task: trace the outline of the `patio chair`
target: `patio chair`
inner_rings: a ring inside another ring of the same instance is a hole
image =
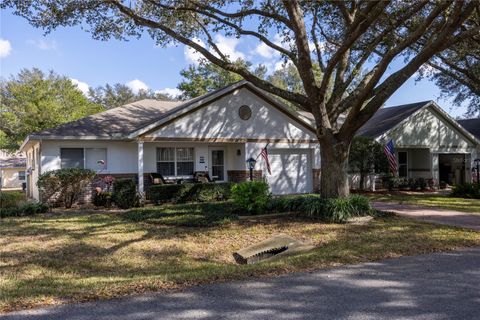
[[[210,183],[214,181],[212,180],[207,172],[198,171],[194,173],[194,179],[199,182],[202,183]]]
[[[159,173],[150,173],[151,184],[153,185],[166,184],[173,184],[174,182],[169,181],[165,180],[163,176]]]

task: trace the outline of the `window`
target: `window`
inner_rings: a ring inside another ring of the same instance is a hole
[[[192,148],[157,148],[157,172],[165,176],[187,176],[193,175],[194,171],[194,155],[193,157],[194,149]]]
[[[18,174],[18,180],[21,181],[25,181],[26,177],[25,171],[19,171]]]
[[[399,173],[399,177],[406,178],[408,177],[408,153],[405,151],[400,151],[402,152],[398,152],[398,162],[399,166],[398,167]]]
[[[61,160],[61,168],[84,168],[84,149],[82,148],[61,148],[60,152]]]
[[[163,175],[164,176],[174,176],[175,174],[175,148],[158,148],[157,151],[157,172]]]
[[[97,171],[107,170],[107,148],[61,148],[60,152],[61,160],[61,168],[85,168]]]

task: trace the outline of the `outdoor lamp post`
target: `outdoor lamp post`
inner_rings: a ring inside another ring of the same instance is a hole
[[[256,162],[256,160],[254,158],[250,157],[250,158],[246,160],[247,164],[248,164],[249,172],[250,181],[253,181],[253,170],[255,166]]]
[[[476,169],[476,176],[477,184],[479,184],[480,186],[480,158],[478,158],[474,160],[474,164],[476,167],[477,168],[473,168],[472,171]]]

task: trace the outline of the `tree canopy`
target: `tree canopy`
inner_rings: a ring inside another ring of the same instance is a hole
[[[235,73],[224,69],[202,58],[198,65],[192,64],[185,69],[181,70],[180,74],[183,78],[177,87],[177,88],[183,92],[181,99],[189,99],[200,96],[211,91],[222,88],[226,86],[244,79],[241,76]],[[256,67],[253,71],[259,78],[264,78],[267,69],[261,65]],[[235,63],[243,67],[251,69],[253,64],[239,59]]]
[[[434,57],[428,64],[430,67],[424,76],[428,76],[435,81],[436,85],[440,87],[443,96],[453,98],[454,105],[459,106],[465,104],[467,108],[466,116],[473,117],[480,117],[480,36],[472,38],[472,41],[459,43]]]
[[[224,0],[212,1],[182,0],[72,0],[68,1],[48,0],[4,0],[0,6],[13,8],[14,13],[26,18],[31,24],[48,32],[60,26],[87,25],[94,39],[105,40],[110,38],[125,39],[149,35],[157,45],[184,44],[196,50],[212,63],[228,71],[234,72],[263,90],[280,97],[313,114],[315,120],[316,134],[321,147],[322,164],[321,189],[322,196],[345,196],[349,193],[347,172],[349,147],[356,131],[377,111],[396,90],[430,60],[449,49],[461,44],[467,46],[480,34],[480,0],[447,1],[421,0],[412,2],[400,0],[384,1],[310,1],[288,0],[278,1]],[[297,69],[304,89],[297,93],[290,88],[283,88],[256,75],[246,67],[237,64],[212,41],[215,33],[238,37],[248,37],[268,47]],[[321,78],[314,71],[317,63],[321,71]],[[443,67],[445,62],[438,60]],[[353,80],[360,75],[359,81]],[[400,59],[403,63],[395,64]]]
[[[144,99],[171,100],[174,98],[154,91],[150,89],[146,90],[142,89],[135,93],[128,85],[117,83],[112,85],[108,84],[94,88],[89,88],[88,97],[92,102],[104,106],[104,108],[109,109],[127,104],[136,101]]]
[[[63,123],[75,120],[88,115],[103,111],[103,107],[88,100],[72,81],[68,78],[57,74],[52,71],[46,74],[38,69],[22,69],[17,76],[12,76],[7,80],[0,80],[0,149],[5,149],[11,151],[17,150],[28,134],[57,126]]]

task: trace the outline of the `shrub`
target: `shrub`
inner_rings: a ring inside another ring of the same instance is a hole
[[[0,192],[0,208],[9,208],[16,207],[25,201],[25,194],[22,192]]]
[[[306,195],[304,196],[292,196],[273,199],[270,205],[270,209],[273,211],[282,212],[297,212],[299,215],[328,222],[337,223],[341,223],[346,222],[351,216],[361,216],[370,215],[372,211],[368,198],[358,195],[353,195],[347,198],[329,198],[325,199],[321,198],[317,195]]]
[[[363,216],[371,214],[372,210],[371,204],[370,203],[367,197],[359,195],[351,195],[349,198],[352,208],[352,215],[357,216]]]
[[[13,217],[28,216],[42,213],[46,213],[49,209],[48,205],[41,203],[23,203],[16,207],[2,208],[0,210],[0,218],[9,217]]]
[[[456,185],[452,187],[452,191],[451,196],[457,197],[468,198],[473,198],[480,199],[480,185],[476,183],[467,183],[460,185]]]
[[[87,169],[71,168],[62,169],[50,171],[40,175],[37,184],[41,192],[41,197],[43,202],[61,202],[66,208],[70,208],[78,199],[87,186],[89,186],[95,175],[95,171]]]
[[[137,193],[136,184],[133,179],[116,179],[113,184],[113,189],[112,200],[119,208],[126,209],[137,206],[139,206],[139,197]]]
[[[93,204],[98,207],[104,207],[108,208],[111,206],[112,198],[112,193],[99,190],[96,190],[93,196],[92,201]]]
[[[230,196],[231,183],[189,183],[185,184],[154,185],[151,185],[147,191],[147,199],[148,199],[158,204],[159,203],[171,202],[182,203],[195,201],[196,202],[208,202],[213,201],[228,200]]]
[[[245,182],[233,185],[231,189],[231,194],[232,198],[237,205],[248,212],[250,214],[260,214],[264,212],[267,207],[270,198],[269,187],[267,183],[263,181],[252,181],[248,182]]]
[[[195,184],[183,184],[176,198],[176,203],[182,203],[194,201],[195,202],[206,202],[226,200],[230,198],[231,183],[197,183]]]

